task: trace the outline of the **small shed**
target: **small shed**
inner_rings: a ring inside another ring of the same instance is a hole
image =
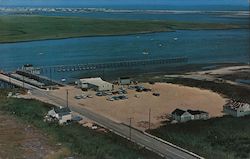
[[[132,81],[131,80],[129,77],[121,77],[118,79],[118,83],[121,85],[130,85]]]

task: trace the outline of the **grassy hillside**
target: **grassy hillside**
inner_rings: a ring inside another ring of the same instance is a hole
[[[94,131],[79,125],[75,123],[67,126],[59,126],[56,124],[50,124],[43,122],[43,118],[46,113],[50,108],[52,106],[38,101],[32,100],[16,99],[6,98],[7,90],[0,90],[0,111],[5,112],[10,115],[21,121],[26,123],[31,124],[43,132],[55,141],[52,142],[61,143],[71,151],[71,155],[76,156],[80,158],[87,159],[146,159],[159,159],[160,157],[151,152],[148,151],[112,133],[106,133]]]
[[[225,24],[201,23],[180,22],[168,21],[155,21],[133,20],[112,20],[92,19],[88,19],[73,17],[60,17],[38,16],[0,16],[0,43],[8,42],[29,41],[33,40],[52,39],[68,38],[72,37],[93,36],[118,35],[132,34],[143,33],[158,32],[173,31],[177,29],[224,29],[241,28],[242,26],[233,25]]]

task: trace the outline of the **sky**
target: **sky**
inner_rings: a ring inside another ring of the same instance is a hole
[[[175,5],[180,6],[201,5],[239,5],[248,6],[249,4],[249,0],[0,0],[0,5],[32,5],[36,6],[43,5],[66,5],[75,6],[94,5]]]

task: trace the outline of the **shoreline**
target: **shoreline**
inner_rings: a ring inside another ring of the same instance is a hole
[[[0,45],[3,44],[23,43],[28,42],[44,41],[51,40],[62,40],[78,38],[98,37],[111,37],[124,36],[141,35],[149,34],[162,33],[174,32],[183,31],[209,31],[224,30],[228,30],[226,31],[233,30],[246,30],[249,28],[245,27],[247,28],[242,27],[244,28],[234,28],[216,29],[180,29],[174,30],[156,31],[149,31],[134,33],[115,34],[99,35],[85,35],[64,37],[60,37],[56,38],[57,37],[51,38],[40,39],[28,40],[22,40],[14,41],[0,42]]]

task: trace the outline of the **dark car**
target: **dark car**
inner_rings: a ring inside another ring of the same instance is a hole
[[[160,96],[160,93],[153,93],[154,96]]]

